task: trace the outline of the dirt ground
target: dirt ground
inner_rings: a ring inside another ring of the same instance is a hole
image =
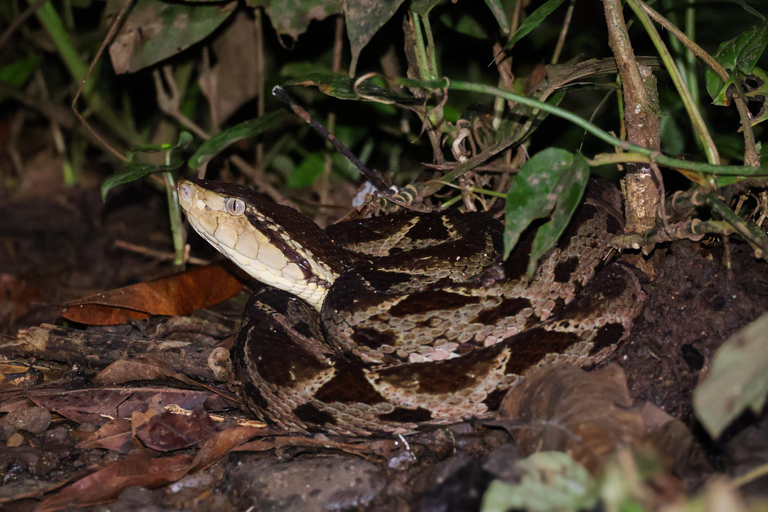
[[[400,439],[354,441],[315,436],[299,442],[285,436],[257,437],[262,444],[212,460],[205,469],[181,471],[177,480],[124,486],[113,503],[85,502],[90,510],[290,510],[478,510],[484,492],[494,478],[515,479],[515,463],[523,449],[514,443],[507,427],[462,424]],[[768,421],[746,414],[717,442],[710,440],[692,413],[692,391],[706,372],[712,356],[725,339],[768,309],[768,265],[755,259],[746,245],[730,241],[728,269],[721,242],[713,240],[700,243],[680,242],[657,248],[653,258],[658,274],[642,283],[648,300],[631,336],[602,367],[614,362],[624,370],[632,403],[650,403],[683,423],[694,436],[684,465],[679,457],[667,475],[674,475],[673,495],[694,492],[716,471],[738,476],[768,461]],[[126,243],[162,252],[171,246],[164,197],[146,186],[130,185],[116,191],[105,206],[95,189],[28,195],[0,202],[0,289],[4,295],[0,312],[1,344],[13,339],[19,329],[57,321],[57,306],[71,300],[172,273],[170,262],[126,248]],[[40,406],[18,405],[24,393],[37,388],[88,389],[96,369],[85,365],[39,370],[31,380],[23,365],[43,362],[11,356],[4,367],[0,404],[8,414],[0,420],[0,502],[6,510],[30,510],[58,492],[59,487],[121,460],[161,461],[131,434],[120,449],[78,445],[108,420],[90,417],[78,422]],[[212,337],[225,344],[237,323],[243,296],[216,308],[215,317],[223,328]],[[195,445],[165,453],[163,461],[186,461],[198,452]],[[211,432],[220,431],[247,415],[231,409]],[[193,239],[193,255],[214,258],[213,250]],[[25,407],[28,414],[12,426],[6,418]],[[168,381],[131,384],[154,389],[167,389]],[[138,325],[143,332],[166,319]],[[760,492],[759,479],[744,492]],[[174,473],[158,462],[158,471]],[[53,511],[56,500],[43,502]],[[82,493],[93,488],[83,484]],[[151,471],[151,464],[138,471]]]

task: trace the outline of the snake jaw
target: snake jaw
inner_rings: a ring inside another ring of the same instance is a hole
[[[328,290],[343,269],[334,266],[330,261],[340,261],[324,257],[324,252],[305,248],[298,240],[303,239],[311,243],[333,244],[312,221],[293,209],[271,203],[246,187],[202,180],[183,179],[177,186],[180,205],[185,212],[192,227],[213,246],[247,273],[261,282],[289,292],[306,301],[320,311]]]

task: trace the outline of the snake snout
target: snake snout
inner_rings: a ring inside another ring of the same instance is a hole
[[[190,208],[193,203],[196,193],[195,185],[191,182],[186,180],[181,180],[177,186],[177,190],[180,204],[185,211],[189,211]]]

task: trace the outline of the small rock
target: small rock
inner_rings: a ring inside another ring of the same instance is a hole
[[[283,463],[272,460],[245,461],[231,471],[229,481],[233,488],[239,491],[240,506],[247,507],[254,504],[259,511],[268,512],[290,510],[294,512],[313,512],[355,509],[364,509],[382,490],[386,484],[386,474],[373,463],[353,457],[328,457],[292,461]]]
[[[7,446],[11,448],[20,446],[24,442],[24,438],[22,434],[21,436],[18,432],[11,435],[7,441]]]
[[[51,422],[51,414],[47,409],[39,407],[31,407],[10,412],[0,419],[0,435],[7,436],[2,440],[7,440],[17,430],[22,430],[36,435],[44,432],[49,426]]]
[[[70,449],[74,446],[75,442],[67,428],[63,427],[56,427],[45,433],[43,445],[45,450],[54,452],[58,452]]]

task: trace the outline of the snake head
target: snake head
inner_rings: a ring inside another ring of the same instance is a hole
[[[195,231],[247,273],[259,281],[294,294],[320,310],[328,290],[338,275],[346,269],[349,263],[346,253],[340,248],[309,218],[292,208],[273,203],[262,195],[244,186],[216,181],[183,178],[177,185],[180,204]]]

